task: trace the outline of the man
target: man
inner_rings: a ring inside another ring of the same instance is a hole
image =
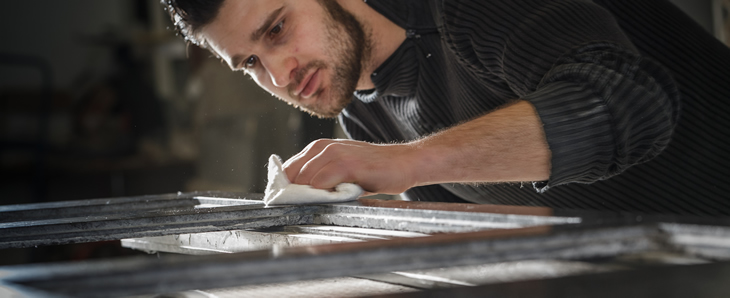
[[[549,1],[405,0],[221,0],[211,1],[169,0],[167,5],[173,19],[187,39],[210,50],[236,70],[246,71],[262,87],[287,102],[320,117],[337,117],[352,140],[317,140],[285,163],[286,173],[292,182],[329,190],[341,182],[354,182],[370,193],[403,193],[407,199],[546,206],[574,209],[591,209],[694,214],[730,214],[729,184],[724,182],[730,163],[723,138],[730,124],[723,113],[728,110],[729,87],[730,51],[696,28],[668,28],[682,23],[696,26],[666,0],[635,1],[606,1],[560,0]],[[687,39],[700,46],[716,65],[699,64]],[[659,60],[666,68],[646,56]]]

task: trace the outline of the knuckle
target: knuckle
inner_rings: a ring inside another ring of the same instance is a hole
[[[327,147],[332,141],[328,139],[319,139],[310,143],[311,150],[312,149],[319,149]]]
[[[338,143],[332,143],[328,145],[327,145],[323,151],[326,155],[331,156],[337,158],[342,157],[342,155],[347,151],[345,150],[344,149],[345,145]]]

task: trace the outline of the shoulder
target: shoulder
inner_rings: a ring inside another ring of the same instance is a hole
[[[493,29],[489,33],[496,35],[508,33],[527,26],[559,26],[554,22],[559,21],[573,21],[565,18],[575,17],[582,18],[599,18],[595,21],[600,21],[606,18],[611,18],[611,14],[602,7],[588,0],[494,0],[490,1],[476,0],[434,0],[446,27],[450,32],[459,31],[474,31],[485,32],[485,29]]]
[[[562,51],[592,41],[609,41],[631,48],[632,46],[621,30],[611,13],[600,6],[588,0],[497,0],[490,1],[472,0],[436,0],[438,13],[442,26],[442,36],[452,50],[467,60],[482,55],[502,57],[510,49],[518,54],[524,51],[542,52],[544,44],[555,45]]]
[[[409,10],[409,2],[414,0],[365,0],[368,5],[379,13],[400,26],[405,26],[408,20]]]

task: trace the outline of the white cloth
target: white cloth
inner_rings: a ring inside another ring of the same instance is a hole
[[[357,199],[363,192],[362,188],[356,184],[348,183],[342,183],[337,185],[334,192],[320,189],[315,189],[308,185],[291,184],[284,172],[282,162],[279,156],[272,154],[269,159],[268,166],[268,182],[265,194],[264,201],[266,205],[295,204],[320,203],[334,203],[350,201]]]

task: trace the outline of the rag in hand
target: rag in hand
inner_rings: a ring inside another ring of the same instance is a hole
[[[266,206],[270,205],[293,204],[322,203],[336,203],[349,201],[357,199],[363,192],[362,188],[356,184],[348,183],[342,183],[337,185],[334,192],[320,189],[315,189],[308,185],[292,184],[288,179],[283,169],[281,158],[277,154],[272,154],[269,159],[268,166],[268,183],[265,192],[264,202]]]

